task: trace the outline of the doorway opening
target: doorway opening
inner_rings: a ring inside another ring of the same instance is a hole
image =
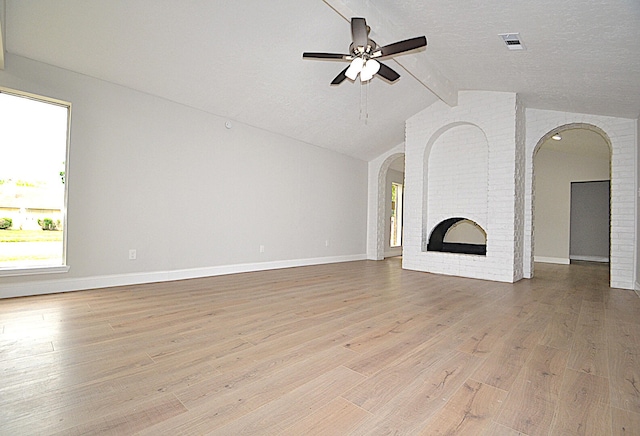
[[[611,225],[610,216],[611,145],[606,135],[594,126],[577,124],[557,127],[542,138],[534,154],[533,161],[534,174],[533,183],[533,194],[534,261],[546,263],[569,264],[573,260],[593,260],[597,258],[603,262],[609,259]],[[586,211],[593,208],[591,199],[579,199],[577,204],[572,204],[576,199],[572,187],[591,182],[600,182],[599,191],[605,190],[601,206],[597,206],[601,215],[597,229],[587,216]],[[585,224],[589,242],[572,242],[580,223]],[[599,243],[596,248],[592,243],[596,230]],[[580,252],[576,258],[576,248]]]
[[[378,173],[378,207],[377,224],[376,259],[381,260],[388,257],[402,256],[403,230],[403,216],[405,164],[405,153],[396,153],[386,159]]]
[[[610,180],[601,181],[571,182],[570,216],[570,262],[577,261],[602,262],[608,263],[610,258]]]
[[[391,217],[390,240],[390,247],[394,248],[402,246],[403,199],[403,184],[394,182],[391,183]]]

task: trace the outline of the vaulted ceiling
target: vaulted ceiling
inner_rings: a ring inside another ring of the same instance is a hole
[[[527,107],[635,118],[640,114],[640,3],[636,0],[538,0],[530,2],[422,0],[241,0],[237,1],[177,0],[0,0],[4,48],[8,52],[135,89],[244,123],[369,161],[404,140],[404,120],[440,99],[455,106],[459,90],[487,90],[519,93]],[[377,77],[367,84],[346,81],[336,87],[328,84],[347,64],[334,61],[302,60],[302,51],[347,53],[351,37],[348,17],[363,16],[371,27],[371,37],[381,45],[421,35],[427,36],[428,47],[387,62],[403,76],[392,85]],[[527,50],[509,51],[498,34],[518,32]]]

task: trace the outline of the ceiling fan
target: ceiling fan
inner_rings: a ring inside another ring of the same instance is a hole
[[[354,17],[351,21],[352,42],[349,48],[349,54],[308,52],[303,52],[303,58],[308,59],[337,60],[350,61],[350,65],[340,72],[330,84],[337,85],[341,83],[347,78],[354,81],[359,74],[361,82],[366,82],[370,80],[377,74],[390,82],[395,82],[400,76],[397,72],[379,61],[379,60],[419,48],[427,45],[426,36],[421,36],[401,41],[381,47],[374,41],[369,38],[370,27],[366,23],[366,19]]]

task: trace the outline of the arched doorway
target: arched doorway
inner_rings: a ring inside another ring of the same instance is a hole
[[[611,177],[611,159],[612,151],[611,142],[606,134],[600,129],[592,125],[578,123],[559,126],[551,130],[540,139],[534,151],[533,160],[532,212],[533,226],[533,255],[536,262],[568,264],[573,260],[589,260],[609,262],[610,220],[609,189]],[[586,256],[576,255],[578,238],[576,230],[582,222],[592,220],[591,215],[601,216],[606,213],[606,224],[597,226],[591,225],[591,236],[585,236],[578,232],[581,239],[590,237],[589,253],[578,253]],[[593,192],[601,192],[596,199],[595,193],[583,198],[589,203],[577,211],[576,204],[576,192],[582,192],[589,185],[596,185],[606,182],[605,199],[601,199],[602,191],[601,187]],[[596,240],[601,242],[594,246]]]

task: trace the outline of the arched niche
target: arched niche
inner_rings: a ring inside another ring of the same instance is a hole
[[[422,251],[428,251],[429,236],[428,229],[433,229],[443,217],[474,217],[475,222],[487,223],[488,213],[488,180],[489,144],[484,130],[475,124],[467,122],[453,122],[437,130],[429,140],[424,152],[422,219]]]

